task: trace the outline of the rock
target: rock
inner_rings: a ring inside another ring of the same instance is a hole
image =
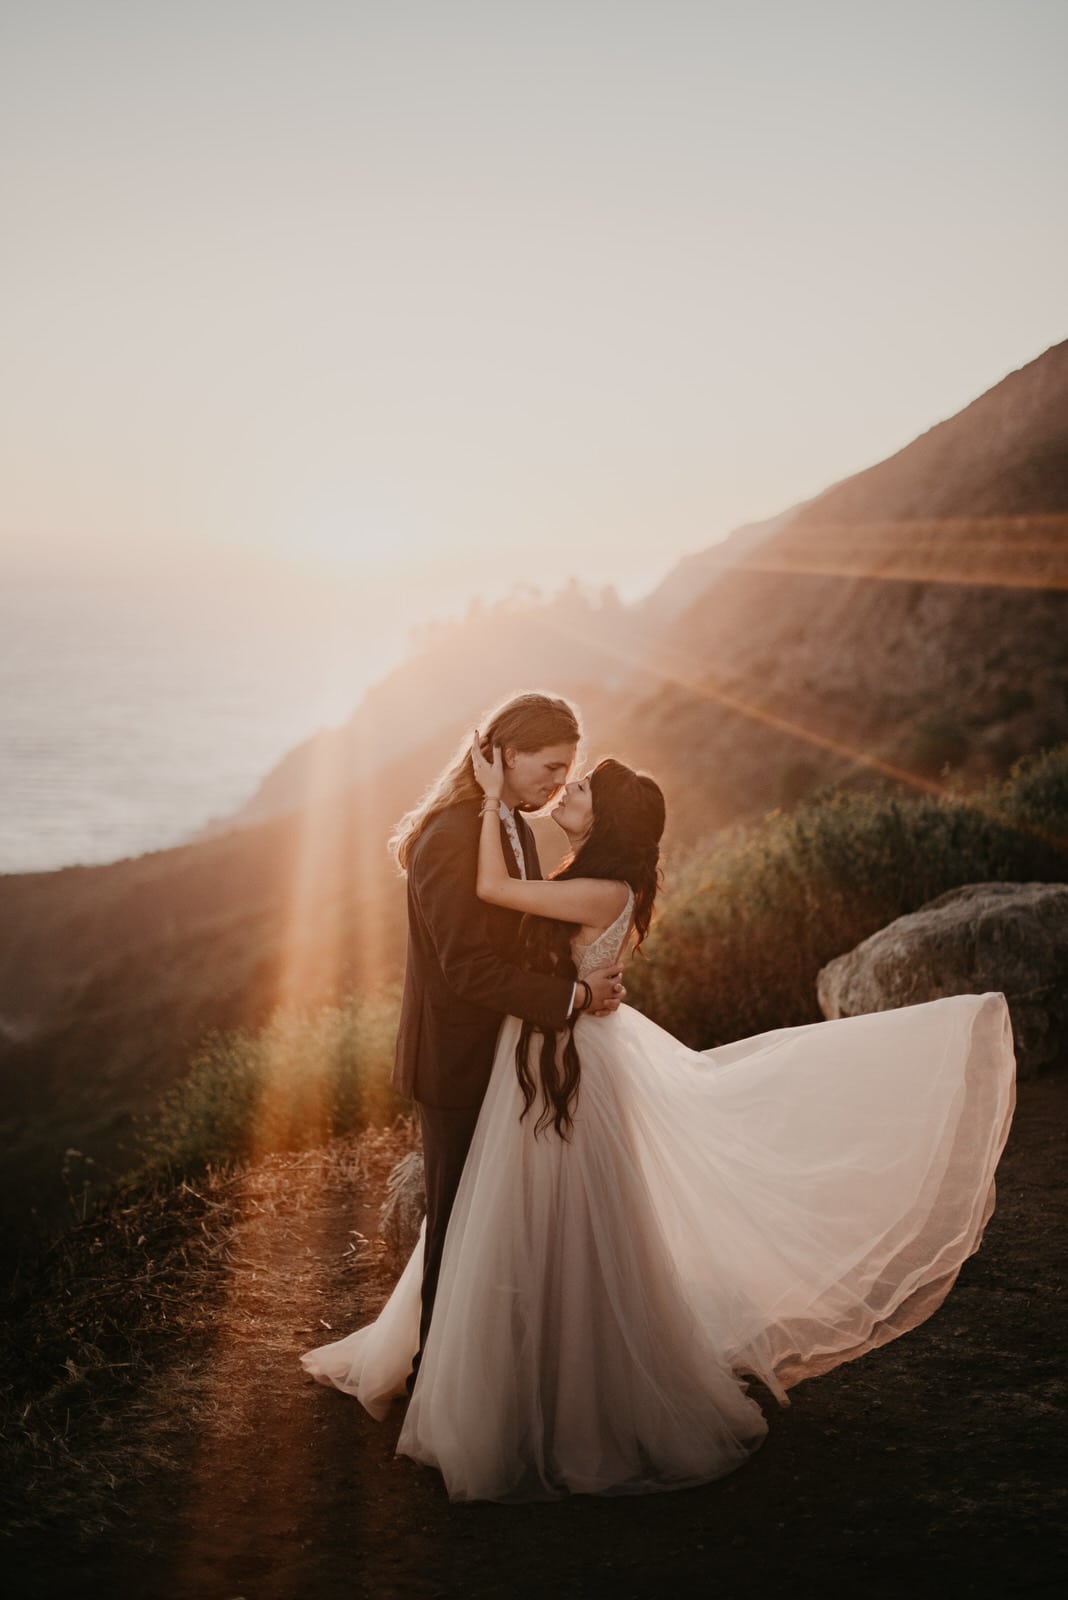
[[[821,1011],[829,1019],[909,1005],[955,994],[997,991],[1006,994],[1012,1018],[1019,1076],[1028,1077],[1068,1057],[1068,884],[994,882],[968,885],[942,895],[884,927],[849,952],[832,960],[818,974],[817,989]]]
[[[425,1208],[425,1188],[423,1153],[418,1150],[407,1153],[390,1171],[386,1184],[386,1198],[380,1210],[379,1235],[386,1243],[385,1264],[398,1268],[406,1262],[416,1242]]]

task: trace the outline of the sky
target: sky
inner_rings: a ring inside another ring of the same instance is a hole
[[[654,0],[421,0],[182,0],[6,0],[0,11],[0,482],[0,535],[8,577],[226,595],[244,585],[284,607],[343,597],[355,624],[377,638],[519,581],[614,583],[627,598],[647,590],[679,559],[886,456],[1067,335],[1068,6],[1057,0]]]

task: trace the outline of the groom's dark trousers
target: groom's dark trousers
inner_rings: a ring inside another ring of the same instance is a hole
[[[475,890],[480,826],[480,799],[457,803],[432,819],[414,844],[407,869],[408,949],[393,1088],[416,1102],[423,1140],[427,1210],[419,1347],[407,1385],[411,1392],[429,1331],[449,1218],[492,1068],[498,1031],[504,1015],[522,1016],[550,1029],[564,1026],[574,993],[571,981],[523,971],[516,965],[520,914],[479,901]],[[520,814],[515,815],[528,879],[541,877],[533,835]],[[504,856],[513,877],[521,874],[501,823]]]

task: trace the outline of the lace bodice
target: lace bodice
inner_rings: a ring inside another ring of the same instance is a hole
[[[583,944],[576,939],[572,939],[572,953],[577,969],[577,978],[581,979],[591,972],[616,960],[620,954],[629,930],[634,904],[634,892],[630,888],[625,906],[617,918],[591,943]]]

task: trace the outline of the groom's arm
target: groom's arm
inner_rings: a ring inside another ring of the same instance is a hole
[[[504,1014],[515,1015],[550,1028],[563,1028],[572,1007],[573,981],[525,971],[498,955],[485,937],[484,909],[476,894],[478,831],[462,812],[455,819],[446,814],[435,820],[416,844],[409,870],[412,889],[450,989],[466,1000]]]

